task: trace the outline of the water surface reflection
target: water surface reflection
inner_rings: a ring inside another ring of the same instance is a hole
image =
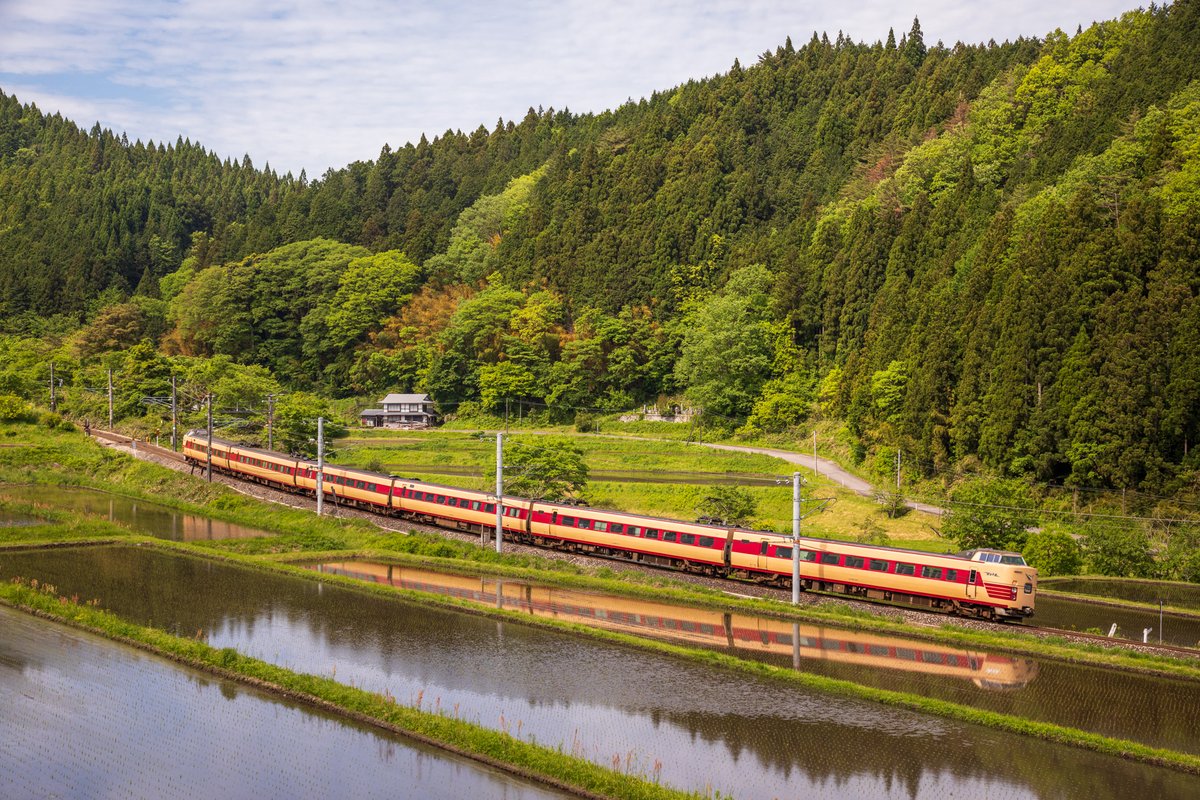
[[[372,691],[387,691],[403,702],[418,703],[612,766],[656,777],[671,785],[703,791],[707,786],[743,798],[806,797],[826,798],[1053,797],[1105,800],[1129,795],[1190,799],[1200,792],[1200,778],[898,710],[797,689],[794,685],[539,629],[364,594],[319,582],[264,574],[208,561],[125,546],[0,555],[0,572],[52,581],[62,592],[100,598],[102,606],[131,619],[193,635],[200,633],[215,647],[229,647],[302,671],[328,675]],[[1022,692],[985,692],[968,680],[951,682],[992,697],[1020,697]],[[1044,672],[1028,686],[1043,685]]]

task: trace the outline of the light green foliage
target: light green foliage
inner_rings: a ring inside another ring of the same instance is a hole
[[[331,419],[331,412],[327,401],[313,394],[297,392],[282,397],[275,407],[275,439],[279,450],[311,459],[317,457],[317,440],[318,418],[324,417],[325,453],[327,457],[333,457],[332,439],[345,434],[345,427]]]
[[[482,365],[479,370],[480,399],[482,407],[489,410],[503,410],[506,399],[516,400],[542,396],[539,392],[539,381],[536,375],[524,366],[512,361],[503,361],[493,365]]]
[[[182,364],[183,380],[181,384],[186,395],[200,397],[210,392],[216,395],[218,404],[227,408],[261,408],[265,406],[267,395],[281,392],[280,383],[262,366],[237,364],[229,356],[218,355],[208,359],[184,360]]]
[[[900,361],[892,361],[886,369],[875,372],[871,378],[871,397],[875,411],[884,421],[895,422],[902,408],[904,397],[910,377],[908,365]]]
[[[546,170],[542,168],[527,175],[514,178],[500,194],[482,196],[460,214],[452,232],[446,252],[429,259],[425,265],[427,272],[444,280],[475,284],[502,267],[497,250],[503,238],[523,216],[528,207],[530,193]]]
[[[419,285],[421,270],[403,254],[393,250],[351,260],[339,280],[338,287],[328,308],[312,313],[324,313],[330,349],[344,348],[361,339],[367,332],[376,328],[383,319],[396,313]]]
[[[225,354],[244,362],[264,366],[284,380],[302,385],[318,382],[331,360],[327,343],[328,332],[320,313],[308,320],[309,315],[327,299],[336,295],[343,276],[355,259],[367,259],[362,268],[367,274],[378,265],[365,249],[323,239],[316,239],[283,246],[264,254],[202,270],[189,282],[171,303],[169,314],[176,327],[173,336],[183,352],[208,355]]]
[[[504,444],[504,493],[531,499],[555,501],[580,496],[587,486],[589,471],[584,459],[582,450],[569,439],[539,436],[528,439],[507,439]],[[488,466],[488,485],[495,486],[495,464],[493,459]]]
[[[719,524],[740,527],[751,527],[758,509],[756,498],[742,486],[712,486],[703,491],[696,508],[697,517],[707,517]]]
[[[974,478],[957,487],[951,494],[950,508],[944,519],[940,533],[953,541],[962,549],[993,548],[1022,551],[1028,534],[1027,529],[1034,524],[1033,501],[1024,485],[1018,481]]]
[[[814,399],[814,383],[810,375],[799,372],[791,372],[779,378],[772,379],[764,385],[745,425],[740,431],[750,434],[762,432],[780,432],[799,426],[807,420],[812,410]]]
[[[1103,575],[1126,577],[1150,577],[1153,569],[1153,562],[1149,539],[1145,530],[1136,524],[1126,525],[1104,521],[1094,521],[1086,524],[1083,542],[1083,551],[1090,571]]]
[[[1080,574],[1083,562],[1083,551],[1076,539],[1068,530],[1049,527],[1042,530],[1034,532],[1029,535],[1021,552],[1029,565],[1037,569],[1041,577]]]
[[[32,421],[34,417],[31,406],[19,397],[11,394],[0,394],[0,421]]]
[[[744,416],[749,413],[763,385],[769,378],[774,354],[772,346],[772,327],[767,315],[767,291],[771,277],[763,265],[752,265],[734,273],[720,295],[691,311],[686,317],[680,356],[675,372],[678,380],[685,385],[687,398],[710,414],[726,416]]]

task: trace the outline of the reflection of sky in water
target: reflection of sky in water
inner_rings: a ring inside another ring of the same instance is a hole
[[[101,798],[105,797],[204,798],[279,797],[283,798],[374,797],[451,800],[467,797],[546,798],[562,796],[474,763],[308,710],[233,684],[211,679],[138,651],[0,608],[0,760],[0,797]]]
[[[274,534],[202,516],[183,513],[162,505],[118,495],[76,487],[13,485],[0,485],[0,499],[51,505],[56,509],[72,511],[103,518],[120,524],[142,534],[175,541],[194,541],[269,536]]]
[[[38,571],[85,597],[102,596],[104,608],[166,625],[192,636],[199,628],[213,647],[229,647],[294,669],[323,675],[451,714],[612,765],[658,776],[667,784],[703,791],[708,787],[742,798],[804,797],[905,798],[957,796],[1058,797],[1103,800],[1127,797],[1130,787],[1153,787],[1145,796],[1189,798],[1200,795],[1200,779],[931,717],[798,689],[793,685],[568,635],[351,592],[336,587],[131,548],[98,548],[41,555]],[[11,567],[28,576],[33,560]]]

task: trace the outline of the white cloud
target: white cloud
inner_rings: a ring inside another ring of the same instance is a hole
[[[1130,0],[1069,0],[1057,3],[927,0],[904,4],[874,0],[838,5],[790,0],[607,0],[525,0],[503,4],[466,0],[438,3],[371,0],[315,1],[180,0],[155,3],[144,0],[0,0],[0,84],[9,92],[89,126],[95,120],[135,138],[173,141],[180,134],[232,158],[248,151],[257,165],[269,160],[276,169],[317,173],[355,160],[373,158],[386,140],[394,146],[452,129],[490,128],[498,117],[519,119],[530,105],[593,112],[728,69],[736,56],[746,65],[790,35],[798,47],[816,30],[867,41],[885,38],[889,26],[900,36],[919,14],[927,42],[1001,40],[1117,16]]]

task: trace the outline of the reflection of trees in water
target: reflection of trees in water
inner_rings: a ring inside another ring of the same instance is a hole
[[[346,589],[127,545],[7,554],[0,568],[6,575],[34,576],[58,585],[60,593],[100,598],[103,609],[186,636],[228,630],[252,636],[258,625],[284,622],[299,642],[312,638],[311,649],[351,650],[397,674],[410,674],[427,683],[518,699],[531,707],[589,705],[618,709],[685,730],[691,737],[724,747],[737,760],[749,759],[790,776],[797,769],[820,783],[868,775],[887,784],[898,783],[914,796],[923,775],[938,773],[982,780],[1001,775],[1036,789],[1037,794],[1104,798],[1131,780],[1161,780],[1167,797],[1174,777],[1111,759],[873,705],[803,692],[796,687],[630,649],[365,594]],[[1198,688],[1182,682],[1166,691],[1146,691],[1165,683],[1106,671],[1081,679],[1088,669],[1047,664],[1025,691],[987,695],[993,708],[1005,711],[1089,727],[1108,722],[1116,735],[1155,731],[1171,740],[1194,743]],[[930,679],[900,674],[887,679],[886,687],[928,693]],[[940,682],[970,695],[969,682]]]

